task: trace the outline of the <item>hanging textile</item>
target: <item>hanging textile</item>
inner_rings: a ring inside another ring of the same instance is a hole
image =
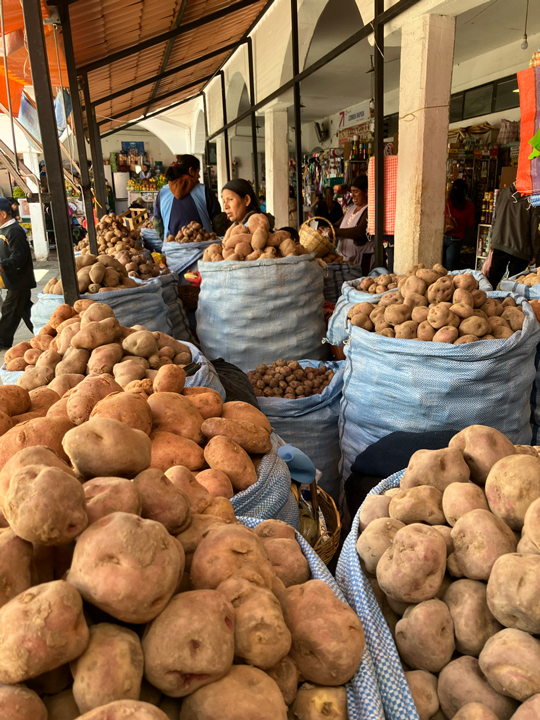
[[[535,156],[535,137],[540,128],[540,66],[524,69],[517,74],[519,89],[521,116],[521,137],[516,186],[517,190],[523,195],[534,195],[540,193],[540,154]]]

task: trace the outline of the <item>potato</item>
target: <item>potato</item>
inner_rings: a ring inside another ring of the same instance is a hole
[[[222,417],[229,420],[233,420],[243,422],[249,422],[266,429],[269,433],[273,432],[268,418],[259,409],[248,403],[239,401],[233,401],[224,403]]]
[[[522,329],[525,318],[524,314],[521,309],[509,307],[504,309],[502,313],[501,317],[507,321],[511,329],[515,332]]]
[[[234,491],[229,477],[223,471],[209,469],[197,473],[196,478],[197,482],[208,491],[209,494],[214,497],[221,497],[229,499],[233,497]]]
[[[67,411],[67,407],[68,397],[63,397],[56,403],[50,407],[46,414],[46,417],[63,417],[69,419]]]
[[[315,685],[308,683],[303,683],[298,690],[296,697],[290,711],[290,717],[294,720],[319,720],[319,718],[327,717],[333,720],[347,720],[348,716],[347,709],[347,695],[345,687],[327,687]]]
[[[398,520],[406,524],[425,522],[430,525],[436,525],[443,524],[445,520],[444,514],[442,508],[442,493],[434,487],[426,485],[421,485],[407,489],[402,490],[390,499],[389,514],[391,518]]]
[[[479,288],[479,284],[475,277],[470,273],[464,273],[457,275],[453,276],[453,279],[455,287],[461,289],[471,292]]]
[[[260,522],[254,529],[255,534],[264,541],[276,538],[283,538],[292,540],[296,540],[296,531],[292,526],[281,520],[271,519]]]
[[[281,692],[286,705],[290,706],[293,702],[296,696],[299,682],[299,674],[296,666],[290,656],[285,656],[276,665],[271,668],[266,669],[266,673],[276,682]]]
[[[57,667],[78,657],[84,650],[88,643],[89,633],[83,614],[82,600],[76,589],[64,581],[54,581],[33,587],[16,596],[0,609],[0,682],[11,684],[18,683]]]
[[[187,497],[192,514],[202,514],[211,503],[212,497],[204,487],[200,485],[191,471],[187,468],[183,466],[175,466],[168,469],[165,473],[166,478]]]
[[[446,569],[446,544],[442,535],[431,527],[420,524],[412,524],[398,530],[394,537],[393,544],[383,554],[377,566],[377,579],[383,591],[393,598],[401,602],[416,603],[433,598],[440,589]]]
[[[57,329],[60,324],[66,320],[71,318],[76,312],[70,305],[66,304],[62,304],[53,311],[49,320],[49,324],[53,329]]]
[[[155,392],[168,392],[181,393],[184,388],[186,376],[185,371],[180,367],[176,365],[166,365],[158,370],[158,373],[154,381],[154,388]]]
[[[60,400],[59,394],[47,387],[41,387],[29,392],[31,401],[30,412],[35,412],[45,416],[49,408],[54,404]]]
[[[13,372],[24,371],[28,365],[24,357],[20,357],[13,360],[6,364],[6,368],[9,372]]]
[[[170,432],[165,432],[161,431],[152,433],[151,438],[151,467],[160,469],[164,472],[173,466],[182,465],[186,467],[193,472],[201,469],[204,465],[205,460],[202,448],[193,441]]]
[[[459,449],[445,448],[439,450],[418,450],[412,455],[400,485],[401,489],[406,489],[422,485],[428,485],[434,487],[442,493],[452,483],[468,483],[470,472]]]
[[[236,522],[236,519],[234,507],[228,499],[221,497],[212,498],[210,503],[207,508],[206,507],[202,514],[219,517],[228,523],[232,523]]]
[[[417,336],[419,340],[426,341],[432,341],[435,334],[435,330],[431,326],[427,320],[420,323],[417,329]]]
[[[464,320],[474,315],[474,311],[472,305],[473,302],[471,297],[471,303],[456,302],[452,305],[450,309],[453,314],[462,320]]]
[[[361,534],[356,545],[356,549],[359,556],[363,561],[367,572],[373,575],[375,574],[377,565],[382,555],[391,545],[396,532],[401,528],[405,526],[403,522],[389,518],[380,518],[372,521]]]
[[[441,600],[435,598],[412,606],[406,610],[402,619],[396,624],[395,637],[396,645],[401,657],[407,665],[415,669],[424,669],[431,672],[437,673],[450,662],[455,649],[453,621],[448,608]]]
[[[485,705],[483,703],[471,702],[463,706],[454,716],[454,720],[498,720],[497,716]],[[514,714],[512,718],[516,717]]]
[[[40,417],[17,425],[0,437],[0,468],[3,468],[7,461],[21,450],[40,445],[46,446],[52,450],[63,460],[67,460],[67,456],[62,447],[62,440],[67,431],[74,427],[71,421],[65,418],[58,418]]]
[[[166,715],[158,708],[151,704],[142,701],[126,700],[119,700],[97,708],[89,712],[79,716],[76,720],[168,720]]]
[[[107,304],[96,302],[92,302],[84,311],[81,316],[81,328],[85,327],[91,322],[99,322],[108,318],[116,318],[113,309]],[[97,284],[100,284],[104,273],[104,267],[101,279],[94,279],[91,272],[90,277],[92,281]],[[101,263],[95,266],[97,268],[101,271],[102,268]]]
[[[256,584],[272,589],[274,571],[263,543],[253,532],[240,525],[227,525],[223,524],[210,528],[199,544],[193,555],[191,570],[191,579],[195,589],[214,589],[227,579],[233,575],[242,577]]]
[[[393,326],[398,325],[411,319],[411,310],[410,306],[403,304],[394,304],[387,307],[384,314],[384,321]]]
[[[526,702],[521,705],[512,717],[512,720],[537,720],[540,712],[540,694],[537,694],[528,699]],[[485,720],[491,720],[491,718],[485,718]]]
[[[55,367],[55,371],[56,377],[66,374],[85,374],[90,356],[90,351],[81,348],[77,349],[69,348],[64,355],[64,359]]]
[[[0,706],[1,716],[7,720],[48,720],[49,717],[46,706],[37,694],[23,685],[0,685]]]
[[[86,601],[124,622],[141,624],[151,621],[164,609],[174,592],[183,570],[184,560],[181,546],[160,523],[142,519],[135,515],[116,511],[91,524],[82,534],[76,543],[71,568],[67,577],[68,582],[78,590]]]
[[[70,543],[85,529],[88,524],[84,491],[79,481],[68,472],[64,472],[61,468],[42,465],[29,465],[22,468],[12,476],[4,503],[4,511],[10,525],[16,534],[29,542],[45,545],[62,545]]]
[[[159,522],[173,535],[180,533],[188,527],[191,520],[191,514],[189,500],[186,494],[169,480],[159,469],[149,468],[136,476],[133,482],[139,491],[142,501],[142,517]]]
[[[450,320],[453,315],[448,307],[441,305],[437,305],[429,308],[427,316],[427,320],[432,327],[437,330],[451,324]]]
[[[288,588],[281,599],[284,617],[292,636],[292,646],[290,655],[297,666],[301,675],[307,680],[318,684],[334,686],[344,684],[354,675],[360,664],[365,644],[363,629],[359,619],[349,606],[339,600],[329,586],[318,580],[311,580],[301,585],[295,585]]]
[[[449,609],[454,625],[454,630],[456,641],[456,649],[461,653],[478,657],[488,639],[500,631],[502,627],[489,610],[486,597],[486,585],[478,581],[466,579],[462,579],[454,582],[449,586],[443,598]]]
[[[514,535],[506,524],[487,510],[477,509],[471,511],[460,517],[454,526],[451,534],[457,563],[465,576],[474,580],[488,580],[492,568],[496,560],[502,555],[515,552],[517,543]]]
[[[488,504],[483,490],[478,486],[472,483],[457,482],[448,485],[443,494],[442,502],[442,506],[445,518],[449,525],[454,526],[459,518],[471,511],[476,509],[489,510]]]
[[[71,393],[67,404],[67,408],[70,419],[75,425],[80,425],[89,420],[92,410],[97,403],[108,395],[114,392],[121,392],[122,388],[115,381],[111,375],[107,374],[93,376],[89,376],[75,387]]]
[[[137,356],[148,358],[159,353],[158,343],[152,333],[146,330],[142,330],[134,333],[125,338],[122,342],[122,346],[125,352]]]
[[[33,555],[32,545],[16,535],[11,528],[0,529],[0,608],[17,595],[31,587],[32,583],[31,570]]]
[[[429,672],[422,670],[414,670],[405,673],[405,677],[409,686],[420,720],[430,720],[435,714],[439,708],[439,702],[437,694],[437,678]]]
[[[18,358],[22,358],[27,350],[31,349],[32,345],[28,342],[24,341],[17,344],[6,350],[4,358],[6,364]]]
[[[429,303],[436,303],[447,302],[451,300],[454,292],[454,284],[452,279],[446,276],[441,278],[440,278],[427,289],[427,298]]]
[[[14,422],[10,416],[0,410],[0,436],[4,434],[14,426]]]
[[[213,438],[217,436],[224,436],[229,438],[247,452],[257,454],[265,454],[271,450],[272,446],[269,433],[264,429],[259,426],[249,422],[229,420],[222,418],[213,417],[204,421],[201,430],[206,437]]]
[[[529,455],[515,454],[497,461],[492,467],[486,480],[485,491],[491,512],[502,519],[513,530],[520,531],[523,527],[525,515],[531,503],[540,497],[540,459]]]
[[[64,375],[57,377],[49,383],[48,388],[54,390],[61,398],[71,389],[84,380],[85,376],[82,374],[74,374],[72,375]]]
[[[101,623],[91,627],[89,643],[82,655],[71,664],[74,681],[73,686],[73,695],[81,714],[116,700],[127,699],[139,700],[144,663],[143,654],[139,637],[130,629],[106,623]]]
[[[221,418],[223,403],[219,393],[213,391],[194,395],[188,395],[187,398],[197,409],[205,421],[209,418]],[[260,427],[256,426],[259,431]]]
[[[515,449],[512,443],[500,432],[496,429],[480,425],[474,425],[466,428],[454,436],[449,443],[449,447],[460,450],[471,471],[471,480],[480,484],[484,484],[491,469],[497,461],[507,456],[515,454]]]
[[[491,686],[498,692],[522,702],[540,691],[540,642],[527,633],[516,629],[504,629],[488,639],[479,657],[479,665]]]
[[[391,500],[390,496],[368,495],[361,507],[359,519],[360,521],[360,530],[363,531],[372,522],[377,519],[389,517],[389,507]]]
[[[83,327],[71,337],[71,346],[74,348],[82,348],[91,351],[101,346],[113,343],[118,339],[120,333],[118,321],[114,318],[108,318],[98,322],[90,322],[83,329]],[[73,325],[67,328],[63,331],[62,336],[68,330],[77,326]]]
[[[35,348],[31,348],[25,352],[24,357],[25,362],[29,365],[35,365],[43,351]]]
[[[107,345],[103,345],[93,350],[88,361],[88,370],[89,374],[104,374],[102,373],[112,374],[115,364],[121,361],[122,355],[122,347],[117,343],[112,343]]]
[[[152,413],[147,401],[140,395],[124,392],[112,393],[101,400],[94,406],[89,418],[109,418],[118,420],[132,428],[143,432],[149,436],[152,429]]]
[[[433,342],[438,342],[450,344],[455,342],[458,337],[458,331],[456,327],[450,325],[446,325],[439,329],[434,335],[432,339]]]
[[[43,414],[39,412],[30,412],[20,415],[12,416],[11,421],[13,426],[35,419],[43,417]]]
[[[230,438],[222,436],[216,436],[209,441],[204,450],[204,458],[211,469],[215,469],[220,470],[228,476],[235,490],[240,491],[244,490],[257,482],[257,473],[247,453]]]
[[[215,682],[200,688],[183,700],[181,714],[181,720],[251,720],[287,720],[287,709],[278,686],[265,672],[257,668],[235,664],[225,676]]]
[[[54,378],[54,369],[49,367],[28,367],[22,375],[18,379],[16,384],[20,387],[25,389],[28,391],[35,389],[48,384]]]
[[[82,487],[86,498],[86,508],[90,524],[113,512],[123,512],[141,515],[142,509],[142,499],[139,491],[134,483],[124,478],[106,477],[98,477],[84,483]]]
[[[148,627],[142,642],[145,660],[145,675],[148,681],[171,697],[185,697],[203,686],[218,680],[229,671],[233,663],[235,648],[234,640],[235,614],[233,607],[224,595],[214,590],[197,590],[176,595],[162,613]]]
[[[216,524],[222,524],[226,522],[224,519],[213,515],[193,514],[191,517],[191,522],[188,528],[177,535],[177,538],[182,545],[185,555],[185,568],[186,572],[190,572],[191,568],[193,555],[207,529]]]
[[[521,630],[535,634],[540,634],[540,607],[538,603],[540,588],[540,555],[532,554],[516,554],[504,554],[494,563],[487,587],[487,601],[489,609],[496,619],[504,626]]]
[[[109,476],[132,478],[150,466],[152,447],[151,441],[146,434],[139,430],[133,429],[118,420],[107,418],[93,418],[86,423],[69,431],[63,438],[63,447],[77,473],[87,479],[94,477]]]
[[[525,515],[523,530],[523,534],[528,537],[535,546],[540,543],[540,498],[531,503]],[[0,498],[0,505],[1,503],[1,496]]]
[[[154,392],[147,401],[152,413],[154,432],[169,432],[201,444],[204,438],[201,428],[204,418],[188,399],[177,393],[167,392]]]
[[[114,366],[113,370],[113,374],[116,381],[122,388],[127,388],[128,385],[134,381],[143,380],[146,376],[146,368],[142,366],[133,359],[128,356],[127,361],[123,361]]]
[[[307,582],[310,578],[311,574],[308,562],[302,552],[301,548],[296,539],[282,538],[265,538],[264,543],[267,553],[277,575],[283,582],[286,588],[292,585],[298,585]]]

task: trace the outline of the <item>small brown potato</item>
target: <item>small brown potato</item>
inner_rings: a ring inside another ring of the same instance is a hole
[[[487,299],[487,293],[478,289],[470,291],[474,302],[474,309],[478,309],[484,305]]]
[[[390,499],[389,512],[390,517],[407,524],[424,522],[430,525],[437,525],[444,524],[445,519],[442,507],[442,493],[434,487],[426,485],[421,485],[407,489],[401,490]]]
[[[142,517],[159,522],[173,535],[180,533],[188,527],[191,520],[191,514],[188,496],[165,476],[160,469],[149,468],[136,476],[133,482],[139,491],[142,502]]]
[[[33,556],[32,544],[17,536],[11,528],[0,529],[0,608],[20,593],[31,587],[32,583],[31,567]]]
[[[427,298],[429,303],[438,303],[451,301],[454,290],[454,284],[452,279],[446,276],[439,279],[427,288]]]
[[[25,357],[20,357],[12,360],[6,364],[6,368],[9,372],[13,372],[24,371],[28,364],[24,358]]]
[[[510,327],[505,319],[501,317],[497,316],[491,316],[487,318],[492,333],[499,327],[503,327],[510,330]]]
[[[84,380],[85,376],[82,374],[64,375],[58,377],[51,381],[47,387],[57,392],[61,399],[69,389],[71,389]]]
[[[181,393],[184,388],[186,376],[185,371],[180,367],[176,365],[165,365],[159,369],[155,379],[154,380],[154,390],[156,393],[167,392]],[[162,350],[170,350],[173,352],[171,348],[162,348]]]
[[[191,519],[191,523],[187,529],[177,535],[177,538],[182,545],[185,555],[185,571],[190,573],[191,569],[193,555],[207,530],[209,528],[216,524],[222,524],[226,522],[223,518],[211,515],[196,514],[192,514]]]
[[[454,284],[456,288],[462,289],[471,292],[478,289],[479,285],[478,280],[470,273],[462,273],[464,274],[454,275],[453,278]]]
[[[21,450],[40,445],[44,445],[52,450],[63,460],[67,461],[67,456],[62,446],[62,440],[67,431],[73,428],[71,421],[65,418],[40,417],[17,425],[0,437],[0,468],[3,468],[7,461]]]
[[[142,511],[142,498],[136,485],[127,479],[111,477],[98,477],[84,483],[82,487],[86,498],[86,508],[90,524],[114,512],[123,512],[141,515]]]
[[[458,337],[458,329],[451,325],[446,325],[439,329],[434,335],[432,339],[433,342],[438,342],[450,344],[454,343]]]
[[[490,333],[491,329],[487,320],[483,318],[475,316],[472,316],[461,321],[459,328],[459,333],[461,336],[468,335],[474,335],[480,338]]]
[[[272,589],[275,573],[263,543],[253,532],[241,525],[222,524],[208,529],[194,553],[191,568],[191,578],[193,585],[196,589],[216,589],[220,584],[233,575],[242,577],[255,584]]]
[[[76,589],[64,581],[54,581],[33,587],[19,594],[0,609],[0,681],[9,684],[19,683],[71,661],[83,652],[88,643],[89,633],[83,614],[82,600]]]
[[[397,531],[406,525],[402,522],[389,518],[380,518],[372,521],[361,534],[356,545],[356,549],[359,556],[363,561],[368,573],[375,575],[378,562],[387,548],[391,546],[394,537]]]
[[[153,427],[153,432],[169,432],[197,443],[202,443],[204,436],[201,429],[203,418],[200,413],[188,399],[178,393],[168,392],[154,392],[147,401],[152,413]]]
[[[437,678],[432,674],[424,670],[412,670],[404,673],[409,686],[420,720],[431,720],[439,708],[439,702],[437,692]]]
[[[76,312],[70,305],[66,304],[62,304],[55,309],[52,314],[49,320],[49,324],[51,328],[56,329],[60,324],[66,320],[71,318]]]
[[[418,325],[417,332],[417,339],[424,341],[432,341],[435,334],[435,331],[427,320],[425,320]]]
[[[102,375],[88,376],[71,391],[67,405],[68,414],[72,422],[76,425],[81,425],[89,420],[92,411],[96,404],[101,400],[112,393],[122,391],[121,387],[110,374],[103,374]]]
[[[357,327],[359,327],[368,331],[372,331],[374,327],[372,322],[368,316],[360,312],[358,312],[352,316],[350,320],[351,324]]]
[[[71,346],[74,348],[82,348],[91,351],[100,346],[106,345],[115,342],[118,338],[120,333],[118,321],[114,318],[108,318],[98,322],[91,322],[71,337]],[[71,325],[62,334],[71,329],[76,327],[76,325]]]
[[[492,298],[488,298],[484,304],[480,308],[488,317],[488,322],[490,317],[496,317],[501,316],[504,309],[500,301],[496,299]]]
[[[137,363],[134,358],[123,361],[114,366],[113,370],[113,374],[116,381],[121,387],[126,389],[129,384],[135,381],[142,380],[146,377],[146,368]]]
[[[0,411],[0,436],[4,434],[14,426],[14,423],[11,417],[5,413]]]
[[[488,504],[483,490],[478,486],[472,483],[455,482],[449,485],[444,492],[442,502],[442,507],[447,523],[453,527],[459,518],[471,511],[477,509],[489,510]]]
[[[60,334],[66,327],[72,324],[81,322],[81,317],[79,314],[75,314],[73,317],[66,320],[57,327],[56,331],[51,328],[50,333],[51,338],[55,336]],[[50,346],[50,341],[49,342],[49,348]],[[41,329],[44,330],[45,328]]]
[[[404,297],[404,304],[409,305],[413,309],[417,307],[427,307],[428,303],[426,297],[417,293],[412,293]]]
[[[327,584],[319,580],[311,580],[301,585],[293,585],[286,590],[281,600],[285,621],[292,635],[292,646],[290,655],[297,666],[301,675],[308,681],[323,685],[337,686],[343,684],[352,678],[360,664],[365,644],[363,628],[358,617],[350,607],[339,600]]]
[[[2,684],[0,687],[0,707],[1,717],[7,720],[48,720],[49,717],[46,706],[36,693],[23,685],[6,685]]]
[[[460,450],[471,471],[471,480],[480,484],[484,484],[491,469],[496,462],[505,457],[515,454],[515,448],[508,438],[496,429],[481,425],[472,425],[458,433],[450,440],[449,447]]]
[[[473,316],[474,312],[471,304],[466,304],[462,302],[457,302],[452,305],[450,309],[453,314],[462,320],[464,320]],[[472,303],[472,297],[471,300]]]
[[[101,400],[94,406],[89,418],[109,418],[118,420],[132,428],[139,430],[150,436],[152,429],[152,413],[147,401],[140,395],[124,392],[112,393]]]
[[[394,304],[387,307],[384,314],[384,320],[391,325],[394,326],[410,320],[411,316],[411,309],[408,305],[400,304]]]
[[[65,451],[77,473],[85,479],[106,476],[132,478],[150,466],[152,445],[147,435],[141,431],[131,428],[118,420],[109,418],[93,418],[82,425],[74,428],[65,435],[62,444]]]
[[[230,501],[225,498],[220,497],[216,498],[212,498],[210,503],[204,511],[204,514],[219,517],[228,523],[232,523],[236,522],[235,510]]]
[[[493,331],[493,335],[494,339],[507,339],[511,337],[514,333],[511,329],[501,326],[497,326]],[[483,337],[486,339],[486,336]]]
[[[80,657],[70,664],[74,679],[73,694],[81,714],[116,700],[127,699],[139,700],[144,664],[144,660],[139,637],[130,629],[107,623],[100,623],[91,627],[88,646]]]
[[[154,468],[159,468],[164,472],[173,466],[182,465],[186,467],[193,472],[199,470],[204,466],[205,460],[204,454],[202,448],[193,441],[170,432],[159,431],[151,434],[151,459],[150,466]]]
[[[501,317],[507,321],[511,329],[515,332],[522,329],[525,318],[525,316],[522,310],[518,308],[513,308],[509,307],[504,309]]]
[[[470,702],[463,706],[454,716],[454,720],[498,720],[497,715],[492,710],[482,703]],[[514,714],[512,718],[516,717]],[[437,720],[437,718],[433,719]]]
[[[452,302],[454,304],[462,304],[468,306],[473,309],[474,305],[474,300],[471,292],[463,288],[458,287],[455,291],[453,295]]]
[[[114,512],[91,524],[82,534],[76,543],[71,566],[67,578],[68,582],[78,590],[86,601],[124,622],[140,624],[153,620],[166,606],[174,592],[184,567],[183,549],[178,541],[170,535],[160,523],[143,519],[133,514]]]
[[[98,375],[103,373],[112,374],[115,364],[121,361],[122,355],[122,348],[117,342],[99,347],[92,351],[88,361],[88,370],[89,374],[94,374]]]
[[[32,390],[48,384],[54,378],[54,369],[49,367],[35,367],[29,366],[25,371],[17,380],[16,384],[20,387],[25,389],[29,392]]]
[[[24,341],[17,344],[7,350],[6,350],[4,358],[6,364],[18,358],[22,358],[27,350],[31,349],[32,345],[28,342]]]
[[[154,705],[143,701],[125,700],[120,700],[104,705],[79,716],[76,720],[168,720],[167,715]]]
[[[158,354],[159,348],[156,339],[150,331],[142,330],[134,333],[125,338],[122,342],[122,346],[125,352],[137,356],[148,358],[154,355]]]
[[[299,680],[299,675],[297,667],[291,658],[287,655],[279,661],[276,665],[271,668],[267,668],[265,671],[277,684],[281,692],[286,705],[290,706],[296,697]]]
[[[489,609],[497,620],[504,626],[514,628],[535,634],[540,634],[540,607],[538,601],[540,590],[540,555],[534,554],[516,554],[504,554],[494,563],[487,587],[487,601]]]
[[[67,408],[68,397],[62,398],[56,403],[50,407],[46,414],[46,417],[63,417],[69,419]]]
[[[420,268],[415,271],[416,276],[422,279],[426,283],[427,287],[435,282],[441,277],[441,273],[438,272],[434,269],[431,270],[427,268]]]
[[[479,338],[475,335],[464,335],[456,340],[453,344],[456,345],[468,344],[469,343],[476,342],[481,338]],[[489,339],[486,335],[481,339]]]
[[[184,697],[193,693],[199,688],[219,680],[229,671],[233,663],[235,648],[234,639],[235,613],[231,604],[222,593],[208,589],[181,593],[174,597],[166,608],[148,627],[142,641],[145,660],[145,676],[147,680],[170,697]]]
[[[426,282],[422,278],[412,275],[407,277],[403,284],[399,288],[402,295],[405,299],[409,295],[414,294],[418,294],[423,296],[426,292],[427,286]]]
[[[289,713],[289,717],[293,720],[317,720],[328,717],[332,720],[347,720],[348,716],[347,709],[347,695],[345,687],[326,687],[309,683],[303,683],[298,689],[296,696]]]
[[[229,499],[233,498],[234,492],[231,482],[227,474],[219,470],[208,469],[197,473],[196,478],[197,482],[208,491],[209,494],[214,497],[221,497]]]
[[[271,450],[272,446],[270,435],[267,431],[259,426],[249,422],[229,420],[223,418],[213,417],[204,421],[201,429],[204,435],[209,438],[213,438],[217,436],[224,436],[229,438],[247,452],[257,454],[265,454]]]
[[[383,554],[377,566],[377,579],[383,591],[392,598],[401,602],[416,603],[433,598],[440,589],[445,574],[447,553],[445,540],[439,532],[428,526],[420,524],[412,524],[398,530],[394,537],[393,544]]]
[[[417,337],[417,333],[418,323],[411,320],[403,323],[399,325],[395,325],[395,337],[403,339],[414,339]]]
[[[372,495],[368,495],[362,505],[359,518],[360,522],[360,530],[363,531],[370,523],[376,519],[389,517],[389,507],[391,499],[389,496]]]
[[[264,541],[268,539],[282,538],[292,540],[296,540],[296,533],[294,528],[284,521],[273,519],[262,521],[254,529],[255,534]]]
[[[516,629],[504,629],[488,639],[479,657],[479,665],[491,686],[498,692],[516,699],[521,702],[540,692],[540,642],[527,633]]]
[[[469,467],[465,462],[461,453],[458,449],[444,448],[439,450],[418,450],[412,455],[400,485],[401,489],[406,489],[422,485],[429,485],[444,493],[445,489],[452,483],[465,483],[469,482],[470,472]]]
[[[437,673],[450,662],[455,649],[453,621],[447,605],[439,599],[435,598],[412,606],[406,610],[402,619],[396,624],[395,642],[401,657],[409,667],[416,669],[424,669],[430,672]]]
[[[311,573],[307,559],[303,555],[301,548],[296,539],[280,538],[266,538],[264,541],[266,551],[277,575],[282,581],[287,588],[293,585],[299,585],[308,581],[311,577]]]
[[[80,483],[72,474],[57,467],[49,467],[42,465],[27,465],[12,476],[4,503],[4,512],[9,523],[16,534],[29,542],[53,546],[71,543],[88,525],[88,520],[84,492]]]
[[[29,365],[35,365],[43,351],[39,349],[32,348],[24,353],[24,358],[25,362]]]
[[[451,324],[450,319],[453,315],[448,307],[441,305],[437,305],[429,308],[427,318],[428,321],[433,328],[437,330]]]
[[[502,519],[512,530],[521,531],[523,526],[525,515],[531,503],[540,497],[540,459],[528,455],[516,454],[501,459],[493,465],[486,480],[485,490],[490,511]]]
[[[188,499],[191,512],[199,514],[204,512],[211,502],[212,497],[208,492],[197,480],[191,471],[187,468],[183,466],[176,466],[168,469],[164,474],[172,484],[183,492]]]
[[[247,453],[236,443],[228,437],[221,436],[217,436],[210,439],[204,450],[204,458],[210,468],[220,470],[228,476],[233,486],[236,491],[241,491],[246,489],[258,481],[257,473]]]
[[[98,302],[94,302],[81,314],[81,328],[85,327],[91,322],[99,322],[108,318],[116,318],[113,310],[109,305]],[[95,266],[100,270],[103,268],[101,279],[94,279],[92,276],[92,271],[90,271],[90,277],[93,282],[100,285],[104,274],[104,269],[101,263]]]
[[[270,433],[272,432],[271,424],[266,415],[257,408],[248,403],[240,401],[231,401],[223,404],[223,408],[222,417],[225,419],[243,422],[249,422],[259,426],[265,429]]]
[[[226,675],[215,682],[200,688],[183,700],[180,720],[250,720],[287,720],[287,709],[278,686],[270,676],[260,669],[243,665],[234,665]]]
[[[507,525],[500,519],[487,510],[477,509],[469,512],[458,519],[452,530],[452,537],[455,555],[458,564],[464,575],[470,579],[477,580],[488,580],[492,568],[496,560],[502,555],[515,552],[517,543],[515,536]]]
[[[45,416],[49,408],[54,404],[60,400],[59,394],[53,390],[47,387],[40,387],[30,392],[31,404],[29,412],[33,412],[38,413],[43,416]]]
[[[376,310],[380,307],[383,311],[387,307],[391,305],[404,305],[403,298],[399,292],[392,292],[386,294],[382,297]],[[375,319],[374,317],[370,318],[374,321]],[[373,310],[372,315],[376,312]],[[410,305],[405,307],[409,307],[410,312]],[[377,286],[371,286],[375,288]],[[382,314],[384,317],[384,312]]]
[[[411,319],[419,324],[419,325],[425,322],[427,318],[429,310],[427,307],[419,306],[415,306],[412,310]]]

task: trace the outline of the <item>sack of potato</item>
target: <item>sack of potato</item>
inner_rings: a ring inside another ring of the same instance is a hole
[[[540,284],[540,268],[536,270],[526,272],[518,275],[503,279],[500,285],[501,290],[508,291],[521,295],[527,299],[540,299],[540,287],[537,286]]]
[[[420,450],[413,454],[407,468],[382,482],[370,493],[357,514],[341,555],[336,574],[340,587],[364,624],[367,648],[372,649],[384,701],[408,710],[407,718],[443,717],[456,720],[527,720],[540,717],[540,656],[538,600],[540,573],[540,448],[513,444],[503,434],[490,427],[475,425],[460,431],[442,450]],[[416,703],[417,716],[411,709],[411,699]],[[409,671],[403,674],[399,657]]]
[[[153,227],[152,221],[150,219],[150,226],[142,226],[140,229],[140,233],[142,241],[145,247],[152,252],[163,252],[163,241],[157,231]]]
[[[192,221],[182,229],[175,235],[170,234],[165,238],[164,243],[173,243],[175,242],[181,244],[192,243],[215,242],[219,239],[215,232],[207,233],[201,225],[195,221]]]
[[[219,243],[219,240],[211,240],[211,241],[183,243],[170,242],[164,243],[162,252],[164,253],[168,267],[179,275],[181,285],[189,285],[188,281],[183,276],[188,272],[196,272],[198,269],[198,264],[207,249]]]

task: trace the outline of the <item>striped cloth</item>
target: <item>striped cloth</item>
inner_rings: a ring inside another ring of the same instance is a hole
[[[384,235],[394,235],[395,231],[396,199],[397,193],[397,180],[398,156],[385,156],[384,161]],[[373,156],[369,161],[368,176],[368,232],[371,236],[375,234],[375,159]]]

